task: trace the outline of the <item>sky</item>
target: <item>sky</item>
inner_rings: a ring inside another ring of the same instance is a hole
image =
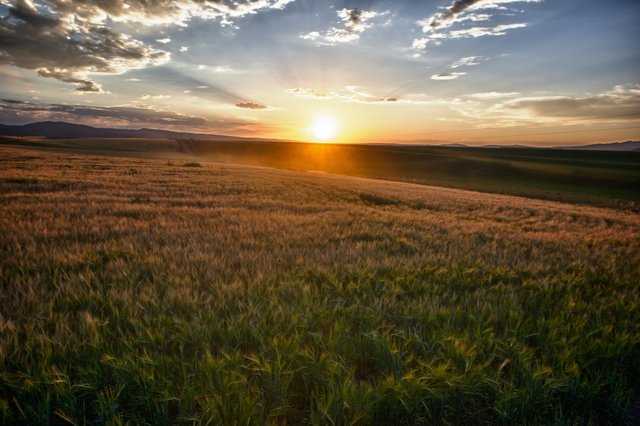
[[[153,128],[254,137],[313,141],[431,143],[567,145],[640,139],[640,0],[625,0],[269,0],[0,0],[0,124],[19,124],[47,120],[65,121],[106,127]]]

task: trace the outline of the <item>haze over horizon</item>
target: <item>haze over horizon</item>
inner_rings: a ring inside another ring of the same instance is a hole
[[[470,143],[517,143],[550,146],[640,139],[640,51],[634,41],[640,39],[640,3],[636,1],[556,0],[313,1],[309,0],[163,1],[123,0],[0,0],[0,99],[0,120],[4,125],[53,120],[107,127],[150,127],[180,131],[301,140],[330,140],[338,142],[410,142],[425,140]]]

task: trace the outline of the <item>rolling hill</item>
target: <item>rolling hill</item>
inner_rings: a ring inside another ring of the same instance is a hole
[[[222,141],[283,141],[278,139],[258,138],[251,138],[225,135],[184,132],[176,132],[167,130],[142,128],[138,129],[110,128],[100,128],[72,123],[52,121],[30,123],[23,125],[10,125],[0,124],[0,136],[36,136],[50,138],[143,138],[166,139],[184,139]],[[640,149],[640,141],[628,141],[624,142],[617,142],[570,146],[557,146],[550,149],[592,150],[607,151],[636,151]],[[413,144],[453,148],[468,148],[472,146],[459,143],[444,143],[440,141],[422,142]],[[527,149],[532,147],[523,145],[505,144],[489,144],[481,147],[486,148],[518,148]],[[389,144],[393,146],[404,144]],[[373,144],[377,145],[390,145],[388,144]]]

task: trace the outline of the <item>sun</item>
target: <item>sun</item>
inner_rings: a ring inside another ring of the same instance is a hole
[[[338,133],[339,129],[339,125],[336,119],[329,115],[323,114],[315,117],[312,121],[309,128],[309,132],[313,138],[319,141],[328,141],[334,139]]]

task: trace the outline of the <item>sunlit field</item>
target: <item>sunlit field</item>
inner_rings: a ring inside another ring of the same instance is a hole
[[[210,160],[301,170],[321,171],[348,175],[435,185],[576,203],[621,208],[640,212],[640,152],[577,151],[554,149],[526,148],[441,147],[435,146],[289,143],[189,141],[190,151]]]
[[[560,424],[632,424],[639,420],[640,360],[640,218],[636,212],[396,182],[217,163],[178,156],[170,160],[84,155],[0,146],[0,419],[2,424],[342,424]]]

